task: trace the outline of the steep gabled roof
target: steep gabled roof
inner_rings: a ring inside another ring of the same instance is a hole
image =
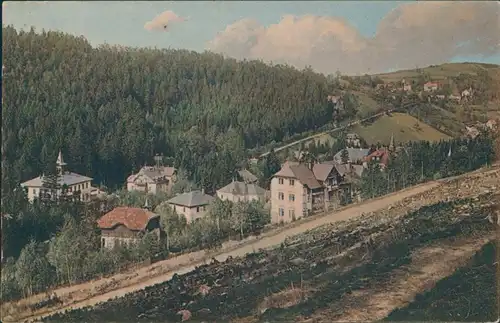
[[[298,179],[303,185],[305,185],[311,189],[319,188],[322,187],[321,185],[315,177],[313,172],[305,165],[303,164],[298,164],[300,165],[295,165],[289,166],[291,170],[295,176],[294,177]]]
[[[162,166],[158,167],[154,166],[143,166],[138,173],[130,175],[127,179],[127,182],[132,182],[141,175],[145,176],[148,180],[148,182],[154,182],[158,179],[162,178],[163,177],[171,177],[175,174],[176,170],[174,167],[166,167]]]
[[[320,163],[322,164],[314,164],[313,167],[313,172],[316,179],[320,181],[325,181],[328,177],[329,173],[330,174],[334,167],[334,165],[330,164]]]
[[[245,182],[252,183],[256,182],[258,179],[256,176],[246,169],[243,169],[238,171],[238,174]]]
[[[238,195],[256,195],[263,196],[266,194],[266,190],[254,184],[246,183],[237,181],[233,181],[233,182],[218,190],[218,192],[223,193],[228,193]]]
[[[123,225],[131,230],[140,231],[145,230],[150,220],[154,218],[158,217],[158,215],[146,209],[130,207],[117,207],[100,218],[97,222],[99,228],[104,229],[111,229],[117,225]]]
[[[369,153],[369,149],[357,148],[346,148],[346,149],[348,153],[348,157],[351,162],[354,163],[363,159]],[[341,150],[334,155],[334,161],[341,163],[342,161],[341,154],[342,156],[342,150]]]
[[[211,203],[215,198],[202,192],[197,190],[178,195],[171,199],[167,201],[167,203],[177,205],[188,207],[193,207],[207,205]]]

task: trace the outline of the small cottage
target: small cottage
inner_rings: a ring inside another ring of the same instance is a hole
[[[193,221],[204,216],[209,209],[210,203],[215,199],[212,196],[205,194],[204,190],[200,191],[197,190],[186,193],[180,194],[169,200],[167,202],[177,213],[185,216],[188,223]]]
[[[98,226],[101,231],[101,247],[112,249],[116,244],[128,245],[139,242],[144,234],[148,232],[155,232],[160,239],[160,216],[146,209],[133,207],[117,207],[100,218],[97,222]]]

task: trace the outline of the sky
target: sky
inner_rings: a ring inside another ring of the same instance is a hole
[[[377,73],[400,69],[409,69],[450,62],[474,61],[500,64],[500,2],[458,1],[439,2],[435,1],[228,1],[170,1],[166,2],[130,1],[59,2],[41,1],[5,1],[2,7],[3,24],[25,29],[33,26],[37,30],[58,30],[87,38],[95,46],[104,43],[137,47],[180,48],[202,52],[208,50],[239,59],[259,59],[267,62],[288,64],[301,68],[307,66],[326,74],[338,72],[346,74]]]

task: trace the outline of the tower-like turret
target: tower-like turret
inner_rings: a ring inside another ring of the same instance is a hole
[[[56,163],[56,169],[59,175],[65,174],[64,173],[66,164],[63,159],[61,150],[60,149]]]

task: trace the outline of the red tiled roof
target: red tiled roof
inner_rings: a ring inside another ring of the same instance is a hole
[[[151,219],[158,216],[154,213],[149,211],[146,209],[130,207],[117,207],[100,218],[97,222],[99,228],[104,229],[110,229],[119,224],[121,224],[131,230],[144,230]]]
[[[364,157],[365,161],[369,162],[370,160],[371,162],[372,158],[376,158],[376,157],[380,158],[380,163],[386,165],[388,164],[389,156],[389,154],[387,150],[383,149],[379,149],[377,150],[376,150],[367,156]]]

